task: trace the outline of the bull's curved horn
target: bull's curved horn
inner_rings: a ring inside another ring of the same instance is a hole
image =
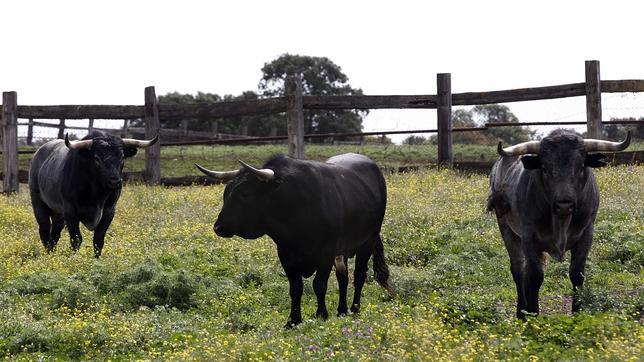
[[[214,178],[212,179],[219,180],[225,182],[226,182],[232,179],[239,174],[239,170],[221,172],[209,170],[195,163],[195,166],[203,173],[209,177]]]
[[[261,180],[266,182],[272,180],[274,176],[274,171],[270,169],[258,169],[251,166],[240,160],[241,161],[239,161],[242,166],[250,171]]]
[[[140,140],[128,138],[123,138],[122,140],[124,145],[127,146],[141,148],[145,148],[150,146],[154,144],[158,141],[159,137],[157,134],[153,139],[149,140]]]
[[[629,146],[631,139],[631,132],[628,130],[625,140],[621,142],[615,142],[593,139],[584,139],[584,145],[586,152],[616,152],[621,151],[625,149]]]
[[[498,154],[505,157],[517,156],[527,154],[538,154],[540,147],[540,141],[529,141],[505,148],[502,147],[502,143],[503,142],[499,141],[497,149]]]
[[[77,149],[75,150],[84,149],[89,149],[92,147],[93,141],[92,139],[87,140],[71,141],[70,142],[69,137],[67,133],[66,132],[65,139],[65,145],[70,149]]]

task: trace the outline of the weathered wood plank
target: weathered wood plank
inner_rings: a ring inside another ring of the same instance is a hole
[[[298,76],[288,76],[285,81],[286,107],[287,128],[288,140],[288,154],[292,157],[300,159],[304,158],[304,124],[302,86],[302,79]]]
[[[392,108],[397,109],[409,108],[432,109],[436,108],[437,102],[435,95],[351,95],[347,96],[303,96],[303,108],[308,109],[373,109]]]
[[[438,165],[451,167],[453,163],[452,144],[452,124],[451,120],[452,106],[451,79],[451,73],[439,73],[437,76],[437,95],[438,105],[437,112],[438,134]]]
[[[27,145],[32,145],[33,141],[33,129],[34,123],[33,119],[29,119],[28,123],[27,136]]]
[[[601,80],[601,93],[611,93],[634,92],[644,92],[644,80]]]
[[[19,191],[18,147],[17,138],[17,92],[3,92],[2,121],[3,162],[3,193],[15,193]]]
[[[65,119],[63,118],[62,117],[59,121],[58,130],[58,134],[57,138],[60,139],[64,139],[65,135]]]
[[[154,86],[145,87],[144,97],[145,101],[145,119],[146,139],[151,139],[158,135],[161,127],[160,125],[158,104]],[[153,185],[159,184],[161,176],[160,167],[160,146],[161,142],[158,142],[153,145],[145,149],[145,178],[147,183]]]
[[[49,119],[87,119],[91,118],[96,119],[135,119],[144,117],[144,106],[126,105],[58,105],[46,106],[33,105],[29,106],[18,106],[18,118]]]
[[[593,60],[585,62],[585,75],[586,79],[585,88],[586,101],[587,123],[587,138],[602,139],[602,127],[601,90],[600,67],[599,61]]]
[[[452,105],[477,105],[525,101],[539,100],[580,96],[585,95],[585,83],[570,84],[551,86],[527,88],[485,92],[476,92],[458,93],[452,94]]]

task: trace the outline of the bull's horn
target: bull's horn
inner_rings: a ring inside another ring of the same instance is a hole
[[[128,138],[123,138],[122,140],[124,145],[127,146],[141,148],[145,148],[150,146],[154,144],[158,141],[159,137],[158,135],[153,138],[154,139],[148,140],[140,140]]]
[[[529,141],[505,148],[502,147],[502,143],[503,142],[499,141],[497,149],[498,154],[505,157],[517,156],[527,154],[538,154],[540,147],[540,141]]]
[[[615,142],[593,139],[584,139],[584,145],[586,152],[616,152],[621,151],[625,149],[629,146],[631,139],[631,132],[628,130],[625,140],[621,142]]]
[[[67,133],[66,132],[65,139],[65,145],[70,149],[77,149],[75,150],[84,149],[89,149],[92,147],[93,141],[92,139],[87,140],[71,141],[70,142],[69,137]]]
[[[235,177],[239,174],[239,170],[221,172],[209,170],[195,163],[195,166],[203,173],[209,177],[218,180],[225,182],[229,181]]]
[[[270,169],[258,169],[251,166],[240,160],[240,164],[244,167],[250,171],[257,177],[261,180],[266,182],[272,180],[274,176],[274,171]]]

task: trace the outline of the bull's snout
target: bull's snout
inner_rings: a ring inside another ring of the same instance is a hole
[[[213,229],[216,235],[222,237],[231,237],[234,235],[233,234],[230,230],[220,223],[216,222],[214,225]]]
[[[558,199],[560,200],[556,200],[553,206],[553,211],[555,214],[563,216],[572,214],[574,211],[576,206],[574,200],[570,199]]]

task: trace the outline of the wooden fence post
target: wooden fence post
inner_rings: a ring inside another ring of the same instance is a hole
[[[288,144],[288,148],[289,156],[300,159],[304,158],[304,118],[303,111],[302,88],[302,79],[298,76],[288,76],[285,81],[286,109],[287,124]]]
[[[34,122],[32,118],[31,117],[28,121],[27,138],[27,145],[31,146],[33,143],[33,130]]]
[[[64,139],[65,137],[65,119],[62,119],[61,117],[58,129],[58,139]]]
[[[94,129],[94,119],[89,119],[88,129],[88,133],[91,133]]]
[[[441,166],[451,167],[453,162],[452,143],[452,137],[451,108],[452,104],[451,83],[451,73],[439,73],[437,76],[437,101],[438,145],[438,164]]]
[[[151,139],[160,134],[160,124],[157,100],[154,86],[145,87],[145,139]],[[151,185],[155,185],[160,183],[160,139],[157,143],[145,149],[145,172],[144,176],[147,183]]]
[[[601,97],[601,90],[600,67],[599,61],[595,60],[591,60],[589,61],[585,61],[585,74],[586,84],[585,82],[586,96],[587,124],[587,138],[602,139],[602,120]]]
[[[17,130],[17,92],[3,92],[2,116],[3,150],[3,193],[13,193],[19,191],[18,166],[19,168],[18,157]]]

